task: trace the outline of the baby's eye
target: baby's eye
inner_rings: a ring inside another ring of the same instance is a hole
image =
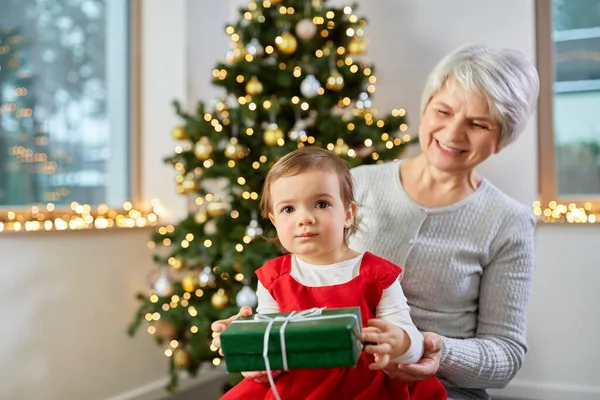
[[[292,213],[294,210],[295,209],[291,206],[285,206],[287,207],[283,207],[281,211],[282,213],[287,214]]]
[[[317,208],[321,208],[323,209],[329,207],[329,203],[325,201],[318,201],[316,204]]]

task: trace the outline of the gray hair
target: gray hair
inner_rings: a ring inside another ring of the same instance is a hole
[[[421,116],[431,99],[442,87],[450,77],[456,79],[467,92],[476,93],[486,98],[491,110],[501,127],[499,149],[503,148],[516,140],[523,130],[531,113],[536,108],[539,91],[539,77],[536,69],[530,61],[521,53],[515,50],[507,50],[496,51],[479,44],[469,44],[460,47],[442,59],[431,72],[426,83],[421,100]]]

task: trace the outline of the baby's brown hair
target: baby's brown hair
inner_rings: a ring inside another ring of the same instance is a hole
[[[270,198],[270,189],[274,182],[281,178],[295,176],[305,172],[316,170],[333,172],[337,175],[340,185],[340,191],[341,199],[345,207],[355,204],[353,179],[349,169],[345,161],[330,151],[314,146],[308,146],[293,151],[282,157],[272,166],[267,175],[263,186],[260,203],[260,207],[263,218],[269,218],[269,215],[272,211],[273,205]],[[349,236],[357,231],[358,225],[358,221],[355,217],[350,227],[346,229],[344,237],[346,242]]]

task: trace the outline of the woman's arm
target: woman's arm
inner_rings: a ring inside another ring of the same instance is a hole
[[[507,385],[521,367],[527,350],[526,339],[526,312],[531,290],[531,285],[534,263],[534,234],[535,220],[529,211],[525,209],[514,221],[510,221],[503,235],[498,238],[491,262],[485,266],[480,286],[477,329],[475,338],[465,339],[455,339],[441,336],[442,344],[441,364],[437,375],[456,386],[467,388],[501,388]]]

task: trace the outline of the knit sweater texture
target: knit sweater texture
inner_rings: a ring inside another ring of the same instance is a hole
[[[359,252],[369,251],[402,267],[404,271],[401,283],[409,303],[411,317],[419,330],[435,332],[441,336],[443,348],[438,376],[448,390],[450,399],[489,399],[484,389],[505,387],[521,367],[526,351],[526,313],[531,289],[534,261],[534,237],[535,219],[530,209],[505,194],[485,179],[471,195],[459,202],[445,207],[430,209],[417,205],[403,189],[399,173],[400,161],[357,167],[352,170],[356,186],[356,198],[358,205],[359,230],[349,241],[350,247]]]

